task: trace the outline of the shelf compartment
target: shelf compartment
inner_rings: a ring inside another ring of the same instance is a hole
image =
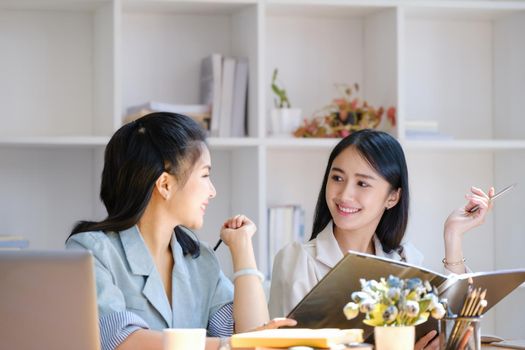
[[[29,249],[63,249],[66,240],[75,222],[82,220],[102,220],[104,211],[98,197],[100,182],[101,164],[96,164],[95,158],[102,150],[82,149],[10,149],[0,148],[0,161],[2,165],[2,181],[0,181],[0,208],[2,208],[2,221],[0,225],[0,232],[19,235],[28,239],[30,243]]]
[[[4,69],[0,83],[0,100],[3,115],[10,119],[0,130],[0,136],[19,136],[110,135],[114,129],[113,117],[114,113],[114,57],[112,53],[113,41],[114,8],[112,2],[62,2],[38,4],[34,2],[23,2],[17,6],[6,4],[0,5],[0,44],[3,48],[0,63]]]
[[[275,103],[270,87],[274,68],[278,68],[280,80],[286,89],[293,107],[301,108],[305,118],[311,118],[314,114],[340,96],[335,84],[341,83],[351,85],[358,83],[361,89],[356,96],[363,98],[375,107],[397,106],[397,77],[398,13],[397,8],[385,6],[348,6],[341,3],[274,1],[268,3],[266,10],[265,34],[266,59],[265,86],[267,115]]]
[[[403,75],[402,90],[401,123],[410,120],[437,121],[439,132],[456,140],[525,139],[525,130],[522,126],[522,112],[525,107],[525,68],[522,63],[525,59],[525,43],[519,34],[525,32],[525,7],[522,3],[490,6],[473,9],[466,2],[460,7],[443,8],[438,6],[407,7],[403,9],[403,26],[402,68]]]
[[[310,149],[306,152],[299,153],[295,150],[269,149],[267,152],[266,191],[267,195],[266,200],[266,206],[286,205],[297,204],[301,205],[305,211],[304,216],[305,239],[309,239],[311,232],[315,207],[318,195],[321,188],[324,173],[329,156],[330,149],[320,149],[314,150]]]
[[[249,61],[248,116],[249,136],[254,137],[258,135],[257,111],[258,53],[258,5],[252,1],[228,1],[222,2],[200,1],[194,3],[185,1],[164,2],[156,1],[128,1],[123,4],[121,39],[122,77],[121,85],[122,89],[121,117],[125,116],[127,108],[151,101],[176,104],[198,104],[201,60],[213,53],[236,57],[247,57]]]

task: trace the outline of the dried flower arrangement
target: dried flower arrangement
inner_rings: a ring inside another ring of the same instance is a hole
[[[316,113],[311,121],[305,120],[303,124],[294,132],[294,136],[299,137],[309,137],[332,138],[345,137],[355,131],[367,128],[374,128],[378,127],[384,112],[384,107],[377,108],[370,106],[367,102],[357,98],[352,98],[352,94],[359,92],[359,86],[357,83],[352,86],[345,84],[336,84],[336,87],[340,93],[341,97],[334,99],[332,103],[326,106]],[[396,123],[396,111],[395,107],[389,107],[386,112],[386,116],[391,126],[395,127]]]

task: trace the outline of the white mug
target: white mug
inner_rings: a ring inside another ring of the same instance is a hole
[[[205,350],[206,334],[206,329],[188,328],[183,328],[179,329],[163,329],[163,350]]]

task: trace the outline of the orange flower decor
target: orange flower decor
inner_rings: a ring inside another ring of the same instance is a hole
[[[309,121],[305,119],[304,123],[294,132],[294,136],[299,137],[338,138],[345,137],[355,131],[367,128],[377,128],[385,111],[383,107],[377,109],[369,105],[366,101],[362,101],[358,98],[352,98],[352,94],[359,91],[359,86],[356,82],[352,87],[346,84],[336,84],[337,89],[341,92],[342,97],[334,99],[333,102],[314,114],[313,120]],[[396,127],[396,111],[395,107],[389,107],[386,112],[386,116],[388,121],[392,127]]]

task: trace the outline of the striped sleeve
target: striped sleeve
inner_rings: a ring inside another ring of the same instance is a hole
[[[219,309],[211,317],[208,326],[208,334],[212,337],[229,337],[233,334],[234,330],[233,309],[233,303],[229,302],[231,303],[226,304]]]
[[[148,329],[149,327],[147,323],[139,316],[129,311],[125,311],[121,312],[113,312],[99,318],[100,337],[102,350],[111,350],[115,349],[132,333],[140,329]]]

